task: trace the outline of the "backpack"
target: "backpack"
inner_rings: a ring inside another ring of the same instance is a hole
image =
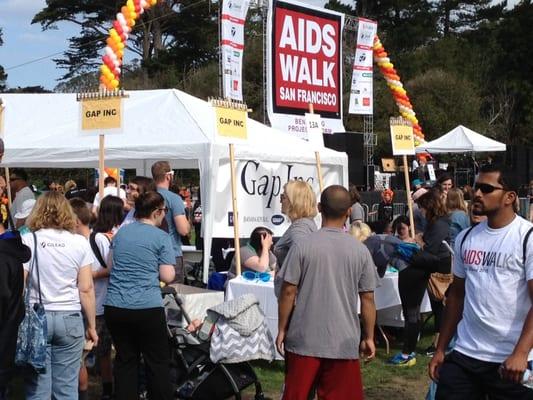
[[[528,231],[524,237],[522,247],[523,253],[522,260],[524,265],[525,265],[527,252],[527,246],[529,237],[533,231],[533,227],[531,227]],[[462,251],[463,245],[467,237],[473,229],[475,225],[469,228],[463,237],[461,241],[460,248],[461,256],[462,258]]]
[[[90,245],[93,252],[93,253],[99,262],[104,268],[108,268],[107,264],[103,258],[103,256],[100,251],[100,250],[97,245],[95,238],[97,233],[97,232],[92,231],[89,237],[89,239]],[[112,243],[111,242],[110,238],[106,235],[104,235],[110,243]]]

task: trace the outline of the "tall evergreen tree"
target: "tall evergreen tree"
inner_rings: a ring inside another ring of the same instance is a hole
[[[481,22],[497,19],[502,16],[503,10],[507,4],[507,0],[496,3],[492,0],[469,0],[465,1],[457,0],[440,0],[436,2],[436,7],[443,36],[447,36],[454,32],[456,33],[471,29],[477,28]]]

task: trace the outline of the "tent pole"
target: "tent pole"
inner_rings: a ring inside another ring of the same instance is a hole
[[[405,180],[407,201],[409,213],[410,230],[411,236],[414,240],[415,236],[415,229],[413,211],[412,199],[410,194],[411,190],[410,186],[409,173],[408,168],[407,157],[404,153],[403,158],[404,176]]]
[[[237,191],[236,184],[235,165],[234,148],[234,144],[230,143],[229,146],[230,162],[231,178],[232,200],[233,215],[234,237],[234,242],[236,266],[236,275],[240,277],[241,271],[241,259],[240,255],[239,230],[239,220],[237,204]]]
[[[9,167],[5,167],[6,182],[6,186],[8,198],[8,206],[11,211],[12,203],[12,194],[10,184],[10,176]]]
[[[104,172],[105,166],[105,135],[100,133],[99,138],[99,197],[100,201],[102,201],[104,194],[104,176],[105,170]]]
[[[324,192],[323,191],[323,181],[322,177],[321,164],[320,155],[319,151],[315,151],[315,158],[317,171],[319,186],[320,193]],[[309,103],[309,112],[310,114],[314,114],[314,107],[312,103]]]

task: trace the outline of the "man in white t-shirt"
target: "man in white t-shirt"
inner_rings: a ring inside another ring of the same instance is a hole
[[[113,176],[109,176],[104,179],[104,189],[103,198],[111,195],[119,197],[125,201],[126,199],[126,192],[121,188],[117,190],[117,181]],[[93,213],[97,213],[101,201],[99,192],[95,196],[93,203]]]
[[[446,303],[445,313],[436,352],[429,365],[429,374],[438,384],[436,399],[508,399],[519,400],[533,399],[533,390],[520,384],[523,374],[533,357],[533,237],[527,238],[533,224],[517,215],[517,192],[504,169],[493,164],[483,166],[475,183],[472,209],[473,215],[487,215],[487,220],[460,233],[455,242],[454,281],[450,288]],[[453,351],[445,357],[445,349],[457,330],[457,340]]]
[[[14,199],[10,211],[12,216],[22,211],[22,205],[26,200],[31,199],[35,199],[35,195],[28,185],[28,176],[24,169],[12,169],[10,175],[10,185],[11,191],[14,195]]]

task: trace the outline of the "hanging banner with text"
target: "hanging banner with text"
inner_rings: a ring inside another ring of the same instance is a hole
[[[315,112],[321,115],[324,126],[324,133],[345,132],[342,120],[342,31],[344,16],[337,12],[307,5],[293,0],[270,0],[267,33],[267,65],[268,115],[272,126],[286,132],[298,134],[305,129],[304,114],[309,111],[309,105],[312,104]]]
[[[415,155],[414,137],[413,130],[411,123],[403,118],[399,117],[400,118],[390,118],[390,125],[391,139],[393,155],[397,156],[400,155]]]
[[[89,99],[84,99],[80,101],[81,119],[81,129],[84,134],[88,133],[103,134],[120,132],[122,124],[122,98],[118,96],[114,97]]]
[[[243,101],[242,86],[242,73],[244,42],[244,26],[249,4],[249,0],[224,0],[222,5],[221,24],[221,45],[222,57],[223,79],[223,97],[239,101]]]
[[[349,107],[349,113],[354,114],[373,115],[373,43],[377,30],[377,22],[359,18],[358,26],[357,41],[354,60],[351,87]]]
[[[254,228],[264,226],[272,230],[275,236],[281,236],[291,223],[286,216],[281,213],[280,195],[283,191],[283,186],[290,180],[299,179],[308,182],[313,188],[317,196],[319,195],[319,187],[316,164],[308,164],[272,162],[265,162],[257,160],[236,160],[237,193],[239,216],[239,228],[241,237],[249,237]],[[217,177],[216,190],[216,205],[213,229],[213,237],[233,237],[233,218],[229,160],[221,160]],[[322,165],[322,174],[325,187],[334,184],[342,184],[342,166]]]

